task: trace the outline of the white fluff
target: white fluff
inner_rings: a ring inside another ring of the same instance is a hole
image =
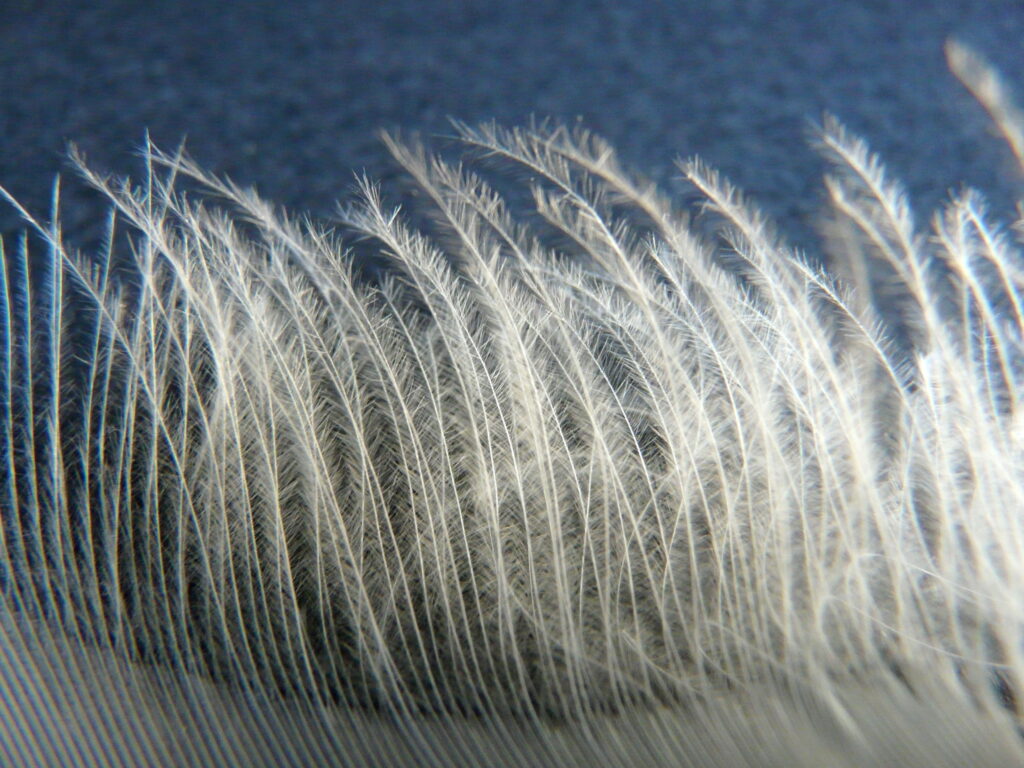
[[[147,144],[141,188],[82,172],[109,197],[132,236],[129,268],[109,251],[86,257],[67,252],[57,226],[32,222],[49,246],[49,259],[33,266],[25,243],[7,251],[0,289],[0,423],[2,566],[0,751],[6,764],[305,763],[787,765],[1006,765],[1024,762],[1019,699],[1024,670],[1024,366],[1024,273],[1019,248],[974,191],[959,192],[925,229],[915,223],[904,195],[860,141],[826,119],[819,144],[833,165],[827,245],[819,260],[791,252],[731,186],[696,160],[680,167],[708,204],[696,225],[657,190],[626,173],[600,139],[563,129],[457,128],[472,163],[462,168],[388,138],[435,222],[414,229],[368,180],[342,215],[345,232],[362,234],[388,265],[379,281],[357,279],[340,239],[319,225],[288,219],[255,196]],[[950,61],[1019,151],[1023,127],[997,80],[970,52],[951,46]],[[478,174],[495,160],[527,175],[536,211],[511,210]],[[183,178],[206,197],[176,191]]]

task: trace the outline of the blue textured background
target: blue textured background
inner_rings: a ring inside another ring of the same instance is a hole
[[[385,178],[395,172],[375,135],[380,128],[446,133],[447,117],[518,125],[533,116],[583,123],[614,143],[627,163],[669,185],[678,185],[673,159],[698,153],[752,195],[800,243],[807,243],[821,199],[821,163],[807,147],[808,122],[828,110],[864,135],[908,185],[922,215],[962,182],[987,190],[1000,213],[1007,213],[1024,186],[982,112],[946,70],[942,42],[952,34],[983,52],[1024,93],[1024,3],[1019,0],[943,0],[646,2],[499,2],[495,0],[368,2],[313,0],[306,2],[64,2],[0,0],[0,181],[35,212],[46,213],[52,175],[66,167],[64,143],[74,139],[100,169],[136,173],[134,154],[147,127],[158,144],[171,148],[185,135],[191,154],[212,171],[256,187],[273,201],[328,217],[351,185],[354,169]],[[67,230],[86,243],[97,235],[97,199],[78,189],[68,192]],[[22,226],[6,206],[0,213],[0,230],[7,236]]]

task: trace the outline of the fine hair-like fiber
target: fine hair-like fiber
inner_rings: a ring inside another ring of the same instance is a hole
[[[543,125],[513,130],[455,124],[464,163],[444,162],[413,141],[384,138],[417,192],[417,220],[384,203],[382,190],[365,178],[334,228],[288,217],[254,195],[146,142],[141,186],[79,169],[114,204],[107,249],[78,255],[60,235],[57,186],[51,223],[22,212],[39,242],[5,243],[0,286],[0,747],[4,764],[785,765],[1007,765],[1024,763],[1021,692],[1024,679],[1024,281],[1021,218],[1009,229],[993,222],[978,191],[960,190],[925,225],[915,221],[904,193],[860,140],[826,117],[816,139],[830,165],[821,254],[795,254],[733,187],[696,159],[679,165],[704,205],[686,211],[619,166],[610,147],[588,133]],[[950,66],[989,112],[1024,171],[1024,124],[997,78],[975,54],[950,43]],[[344,242],[374,257],[380,269],[365,275]]]

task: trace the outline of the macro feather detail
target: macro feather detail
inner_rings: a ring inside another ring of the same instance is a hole
[[[65,246],[57,221],[42,224],[23,211],[48,252],[33,259],[26,241],[6,252],[0,287],[2,516],[0,636],[7,701],[0,709],[6,763],[471,764],[861,765],[1012,764],[1024,762],[1019,695],[1024,677],[1024,432],[1022,412],[1024,281],[1019,247],[972,190],[955,195],[922,231],[901,188],[860,141],[829,117],[817,139],[831,165],[826,249],[818,262],[791,251],[733,187],[698,160],[679,165],[705,207],[687,212],[620,167],[610,146],[581,130],[455,126],[467,163],[445,163],[416,144],[385,138],[433,219],[415,227],[366,179],[334,230],[283,215],[251,192],[210,176],[183,155],[145,146],[142,186],[80,170],[115,206],[106,252],[82,257]],[[1024,129],[996,78],[972,53],[951,44],[950,63],[1013,143]],[[523,211],[487,182],[492,168],[525,174],[533,208]],[[385,265],[367,277],[340,240],[353,235]],[[120,259],[114,222],[128,231],[131,259]]]

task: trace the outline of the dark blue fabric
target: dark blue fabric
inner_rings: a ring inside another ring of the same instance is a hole
[[[273,201],[326,216],[351,184],[353,169],[384,178],[393,172],[375,133],[381,128],[446,133],[447,118],[519,124],[534,116],[583,123],[611,141],[629,164],[672,185],[675,157],[699,154],[752,195],[800,243],[809,241],[821,196],[821,163],[807,147],[807,123],[829,110],[866,137],[910,188],[922,216],[963,181],[991,193],[997,212],[1007,213],[1023,187],[1003,145],[991,139],[987,118],[947,72],[941,44],[952,34],[983,52],[1021,89],[1024,4],[1018,0],[984,0],[823,2],[819,0],[721,0],[717,2],[560,2],[311,0],[306,2],[139,2],[135,0],[72,3],[5,0],[0,15],[0,181],[35,212],[46,213],[53,174],[64,168],[65,141],[76,141],[97,166],[123,173],[139,170],[132,157],[147,127],[158,145],[171,148],[185,135],[190,152],[210,170],[256,186]],[[68,189],[67,230],[89,242],[101,228],[95,197]],[[7,236],[21,226],[14,211],[2,207],[0,229]]]

